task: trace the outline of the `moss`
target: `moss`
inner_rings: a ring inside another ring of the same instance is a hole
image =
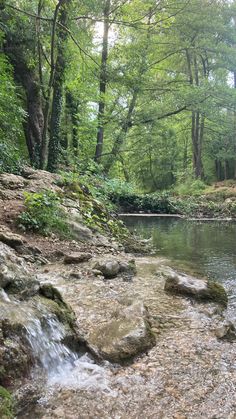
[[[8,419],[13,418],[15,417],[14,412],[14,405],[12,397],[10,393],[4,388],[0,386],[0,417],[3,419]]]
[[[58,319],[60,321],[65,324],[67,324],[73,329],[75,326],[75,315],[74,313],[68,305],[64,302],[62,297],[59,291],[54,287],[50,284],[43,284],[45,285],[41,285],[39,292],[43,297],[45,297],[44,303],[46,304],[50,304],[50,309],[54,312]]]
[[[208,281],[207,285],[208,293],[207,298],[213,301],[217,302],[222,305],[222,306],[227,307],[228,299],[227,293],[222,285],[216,282],[212,281]]]

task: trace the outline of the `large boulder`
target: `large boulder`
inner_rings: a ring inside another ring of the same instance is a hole
[[[168,273],[165,283],[165,291],[178,295],[182,295],[194,298],[194,299],[199,301],[214,302],[218,303],[225,307],[227,306],[228,298],[225,290],[223,286],[216,282],[208,280],[194,278],[194,277],[183,274],[173,273]]]
[[[155,343],[155,337],[151,329],[148,312],[142,302],[136,302],[128,306],[121,308],[119,312],[114,312],[112,320],[97,328],[88,338],[89,346],[97,353],[104,358],[114,362],[121,362],[132,358],[137,355],[150,349]]]

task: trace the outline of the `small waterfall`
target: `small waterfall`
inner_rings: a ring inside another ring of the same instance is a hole
[[[68,369],[72,369],[75,361],[78,359],[78,355],[69,349],[66,345],[62,343],[63,339],[66,335],[64,327],[53,315],[42,318],[41,322],[38,318],[31,318],[26,327],[27,332],[26,337],[32,349],[32,352],[38,366],[44,369],[48,376],[57,373],[61,370]]]
[[[107,362],[102,366],[96,364],[92,358],[87,354],[79,355],[71,350],[63,343],[63,339],[66,335],[64,326],[52,315],[44,317],[41,321],[37,318],[31,318],[26,328],[27,334],[27,339],[32,349],[32,352],[39,368],[43,368],[47,375],[48,386],[52,388],[56,386],[70,388],[78,388],[86,390],[98,390],[108,392],[113,396],[113,392],[110,388],[110,377],[111,373],[110,364]]]

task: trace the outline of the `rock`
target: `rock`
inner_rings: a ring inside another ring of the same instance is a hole
[[[0,288],[2,288],[8,292],[14,294],[18,294],[18,299],[27,298],[37,293],[39,288],[39,284],[31,274],[26,267],[22,258],[19,258],[10,247],[0,241]]]
[[[69,227],[70,227],[73,238],[79,241],[91,241],[93,237],[92,232],[90,229],[79,223],[75,221],[70,221],[68,220],[67,222]]]
[[[118,275],[120,268],[119,262],[118,262],[115,260],[106,260],[104,261],[100,261],[95,264],[93,268],[96,270],[99,270],[104,276],[104,277],[108,279],[116,277]]]
[[[8,189],[15,190],[24,188],[26,186],[27,182],[22,176],[20,176],[12,174],[4,173],[5,174],[0,174],[0,184],[3,189]]]
[[[132,278],[137,272],[135,261],[136,260],[132,259],[127,262],[125,261],[120,261],[119,264],[119,273],[121,273],[123,278],[127,280]]]
[[[67,264],[75,264],[88,261],[89,260],[92,258],[92,254],[88,253],[83,253],[75,252],[73,253],[72,253],[65,255],[64,259],[64,263]]]
[[[97,330],[88,337],[89,344],[94,350],[97,353],[101,356],[113,362],[121,362],[129,359],[151,348],[155,343],[155,337],[151,330],[147,311],[142,302],[136,302],[131,305],[126,307],[121,307],[119,312],[114,312],[112,320],[97,328]]]
[[[236,340],[236,329],[234,325],[231,321],[227,320],[224,321],[224,322],[215,329],[215,334],[217,338],[226,340],[231,341],[232,341]]]
[[[15,249],[18,247],[23,245],[25,240],[24,240],[22,236],[15,234],[1,226],[0,229],[0,241]]]
[[[199,279],[189,276],[182,274],[173,273],[169,273],[166,279],[165,284],[165,291],[178,295],[183,295],[191,297],[197,300],[202,301],[215,302],[220,304],[225,307],[227,306],[228,298],[225,290],[223,286],[213,281]]]

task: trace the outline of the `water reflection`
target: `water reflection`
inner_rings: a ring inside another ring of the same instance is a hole
[[[125,217],[124,220],[126,224],[131,230],[135,230],[138,234],[145,238],[152,238],[153,243],[159,255],[164,256],[181,265],[192,270],[200,275],[215,279],[224,282],[231,293],[236,294],[236,249],[235,245],[236,231],[236,223],[231,222],[213,221],[208,222],[202,221],[190,221],[181,219],[169,218],[145,217]]]

